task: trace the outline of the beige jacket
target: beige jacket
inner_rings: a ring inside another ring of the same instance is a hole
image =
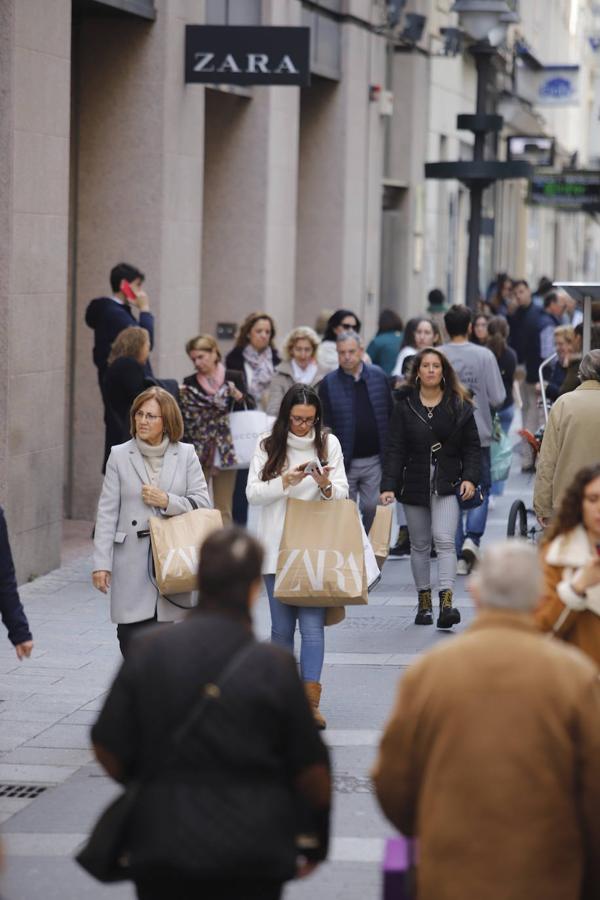
[[[395,708],[384,735],[374,773],[377,796],[386,815],[402,833],[419,836],[418,895],[420,900],[597,900],[600,895],[600,688],[596,666],[581,653],[541,634],[529,615],[486,609],[465,634],[428,653],[403,675]],[[589,877],[583,888],[583,873],[587,864]]]
[[[580,468],[600,463],[600,382],[591,380],[583,383],[575,390],[559,397],[552,407],[543,438],[538,462],[534,493],[534,510],[539,517],[549,517],[557,510],[564,492]]]

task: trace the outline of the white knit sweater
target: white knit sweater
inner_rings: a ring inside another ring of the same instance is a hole
[[[266,434],[260,437],[250,465],[246,494],[249,503],[260,507],[258,534],[265,548],[265,556],[263,566],[263,573],[275,573],[279,548],[283,531],[288,496],[306,501],[324,499],[313,477],[306,477],[297,485],[284,489],[281,475],[264,483],[260,477],[268,456],[260,446]],[[348,486],[340,443],[334,435],[329,434],[327,438],[328,465],[331,469],[328,475],[332,485],[331,499],[346,499],[348,495]],[[315,458],[314,434],[312,430],[307,437],[300,437],[288,432],[286,472]]]

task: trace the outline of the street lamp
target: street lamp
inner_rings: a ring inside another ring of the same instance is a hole
[[[528,178],[534,173],[530,163],[519,161],[502,162],[496,159],[484,160],[486,134],[500,132],[503,126],[502,116],[487,114],[487,87],[496,49],[504,40],[509,22],[514,21],[514,12],[505,0],[456,0],[451,10],[459,14],[460,25],[473,42],[469,49],[475,60],[477,75],[477,91],[476,110],[474,115],[461,114],[457,118],[458,130],[470,130],[474,135],[473,161],[430,163],[425,164],[425,177],[435,179],[457,179],[469,189],[470,196],[469,244],[467,266],[466,302],[474,311],[479,295],[479,249],[482,220],[482,206],[483,190],[498,180],[523,177]]]

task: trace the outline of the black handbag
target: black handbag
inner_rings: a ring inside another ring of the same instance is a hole
[[[458,484],[455,489],[456,495],[461,511],[468,511],[480,507],[483,503],[485,499],[483,489],[480,484],[476,484],[474,495],[468,500],[462,499],[460,495],[461,484]]]
[[[76,861],[91,875],[99,881],[107,883],[130,879],[132,875],[127,846],[128,827],[132,812],[143,787],[159,771],[157,767],[128,784],[125,791],[103,811],[88,840],[75,857]],[[174,736],[166,760],[161,760],[160,767],[170,764],[173,760],[190,730],[202,717],[210,702],[218,699],[223,686],[250,654],[256,645],[255,641],[251,641],[239,650],[225,668],[216,683],[205,684],[200,701],[195,705]]]

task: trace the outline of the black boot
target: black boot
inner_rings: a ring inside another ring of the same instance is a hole
[[[415,618],[415,625],[433,625],[432,604],[432,600],[431,589],[418,590],[418,611]]]
[[[401,526],[398,537],[397,544],[389,550],[389,556],[405,556],[410,555],[410,540],[407,526]]]
[[[461,616],[458,609],[453,608],[452,603],[453,595],[452,590],[447,589],[439,591],[439,598],[440,606],[438,619],[436,625],[438,629],[447,629],[457,624],[461,621]]]

